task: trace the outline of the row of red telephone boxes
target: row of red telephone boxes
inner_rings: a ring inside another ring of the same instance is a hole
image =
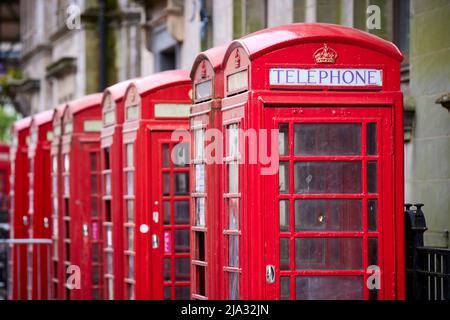
[[[12,238],[52,239],[52,245],[13,250],[12,299],[404,299],[403,218],[403,124],[400,73],[401,53],[393,44],[361,31],[331,24],[293,24],[260,31],[198,55],[190,72],[180,70],[168,71],[115,84],[103,92],[83,97],[17,122],[13,125],[12,164]],[[29,254],[33,263],[18,265],[18,258],[25,262]],[[37,261],[37,255],[49,254],[49,259]],[[52,271],[48,276],[38,272],[47,268]]]

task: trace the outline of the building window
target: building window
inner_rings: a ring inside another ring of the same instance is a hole
[[[394,41],[403,54],[404,56],[403,64],[409,64],[410,35],[410,0],[404,0],[400,1],[394,1],[394,22]]]
[[[235,39],[256,31],[263,29],[267,26],[267,0],[234,0],[233,3],[233,36]]]

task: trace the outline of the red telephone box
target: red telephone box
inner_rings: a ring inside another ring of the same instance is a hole
[[[28,175],[29,181],[29,188],[28,197],[29,201],[28,212],[30,222],[28,228],[28,235],[30,239],[51,239],[51,192],[50,147],[52,139],[52,122],[53,110],[49,110],[33,116],[30,129],[30,141],[28,149],[29,171]],[[29,262],[28,295],[30,299],[48,299],[50,290],[48,268],[49,268],[50,256],[49,246],[40,244],[28,245]]]
[[[11,190],[10,197],[11,205],[10,209],[11,215],[11,224],[10,239],[24,239],[28,237],[27,233],[29,221],[28,214],[28,159],[27,161],[29,132],[31,122],[31,118],[27,117],[14,123],[11,134],[12,138],[10,159],[11,163]],[[12,246],[11,259],[12,264],[8,268],[13,271],[11,276],[12,284],[12,292],[11,298],[15,300],[18,299],[27,299],[27,250],[26,246],[17,246]]]
[[[225,97],[222,101],[222,122],[224,137],[223,193],[219,197],[223,199],[221,229],[217,236],[222,244],[220,277],[224,284],[222,294],[224,299],[404,299],[403,204],[403,112],[400,88],[400,72],[401,52],[391,43],[356,29],[328,24],[293,24],[260,31],[231,43],[224,58]]]
[[[191,291],[193,299],[209,299],[214,300],[220,298],[220,283],[213,280],[216,275],[221,273],[218,259],[221,248],[219,243],[214,236],[219,233],[220,209],[222,202],[216,195],[220,195],[222,182],[221,175],[222,168],[220,163],[212,160],[211,155],[205,152],[205,144],[212,139],[206,134],[214,130],[221,130],[221,103],[223,96],[223,71],[222,64],[227,45],[213,48],[199,54],[195,60],[191,72],[191,76],[193,83],[193,104],[191,108],[190,124],[191,134],[191,196],[191,249],[192,265],[191,276],[192,282]]]
[[[105,264],[104,271],[104,298],[111,300],[120,300],[124,299],[123,287],[123,263],[124,259],[123,250],[123,214],[122,155],[122,131],[124,115],[124,104],[123,97],[128,86],[133,80],[128,80],[116,84],[106,89],[103,95],[102,104],[103,126],[101,136],[102,159],[101,163],[102,167],[102,200],[103,242],[103,256]]]
[[[66,295],[65,287],[66,281],[66,268],[64,262],[66,260],[64,256],[64,234],[62,233],[64,225],[63,226],[62,201],[62,162],[61,153],[62,131],[62,118],[66,105],[62,104],[53,110],[52,126],[53,128],[53,137],[51,145],[51,175],[52,187],[51,191],[52,223],[52,264],[51,268],[52,272],[52,299],[65,299]]]
[[[163,72],[135,81],[128,88],[125,96],[123,133],[124,229],[124,271],[125,299],[189,299],[190,292],[189,215],[189,145],[171,139],[172,133],[178,129],[188,130],[191,82],[186,71],[177,70]]]
[[[103,94],[95,93],[67,103],[63,116],[62,159],[62,179],[63,183],[62,194],[63,227],[62,232],[65,247],[64,252],[67,279],[66,288],[66,299],[82,299],[91,300],[100,299],[102,290],[101,285],[102,276],[100,208],[101,204],[100,185],[100,132],[102,127],[100,105]]]

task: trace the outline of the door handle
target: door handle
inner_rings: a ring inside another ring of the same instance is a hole
[[[153,234],[152,237],[152,248],[155,249],[159,247],[159,239],[157,235],[155,234]]]
[[[272,265],[267,265],[266,268],[266,282],[270,284],[273,284],[275,281],[275,267]]]
[[[49,220],[46,216],[43,220],[44,228],[48,228],[49,226]]]

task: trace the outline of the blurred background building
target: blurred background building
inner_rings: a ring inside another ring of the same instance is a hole
[[[364,30],[396,43],[405,56],[402,69],[402,88],[405,98],[405,190],[406,202],[423,202],[429,229],[426,234],[426,245],[449,247],[450,213],[450,115],[445,97],[450,95],[450,19],[450,0],[176,0],[21,0],[19,13],[19,1],[0,0],[0,74],[7,74],[7,69],[18,68],[17,72],[9,72],[3,94],[20,114],[25,115],[51,108],[62,102],[101,90],[115,82],[164,70],[178,68],[189,69],[198,52],[264,28],[294,22],[321,22],[341,24]],[[367,19],[374,12],[366,13],[370,5],[376,5],[380,10],[380,28],[368,30],[366,23]],[[73,22],[73,12],[67,8],[74,4],[82,17],[78,28],[69,28],[67,22]],[[20,15],[20,39],[13,25],[17,25]],[[9,52],[2,43],[10,43],[15,49]]]

